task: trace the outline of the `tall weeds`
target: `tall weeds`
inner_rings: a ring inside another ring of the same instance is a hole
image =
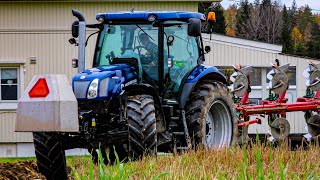
[[[287,146],[280,146],[275,148],[268,145],[249,145],[252,147],[237,147],[229,149],[190,151],[180,155],[161,155],[156,158],[152,157],[146,157],[140,161],[124,163],[120,162],[119,158],[111,165],[104,165],[104,160],[99,149],[97,152],[99,156],[99,164],[93,164],[90,156],[75,158],[68,161],[68,165],[72,167],[72,174],[74,178],[79,180],[86,179],[108,179],[165,179],[239,179],[243,180],[260,179],[260,180],[267,179],[283,180],[288,179],[320,179],[320,150],[319,146],[309,146],[307,150],[299,149],[295,151],[291,151]]]

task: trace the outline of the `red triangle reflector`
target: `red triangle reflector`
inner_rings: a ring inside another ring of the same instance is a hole
[[[49,89],[45,78],[40,78],[35,84],[29,92],[29,94],[30,98],[34,98],[45,97],[49,94]]]

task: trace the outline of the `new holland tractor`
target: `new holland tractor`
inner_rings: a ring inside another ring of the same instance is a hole
[[[202,65],[205,61],[204,55],[210,51],[210,46],[204,47],[201,34],[202,22],[210,24],[215,17],[214,13],[209,13],[208,19],[202,13],[188,12],[175,12],[141,11],[99,13],[96,17],[98,24],[86,24],[85,19],[79,11],[73,10],[73,15],[79,19],[72,24],[72,37],[69,42],[78,46],[78,59],[72,59],[73,66],[78,68],[78,74],[73,75],[71,88],[65,75],[36,75],[26,89],[18,104],[16,131],[33,132],[35,152],[39,171],[49,179],[64,179],[67,175],[66,169],[65,150],[75,148],[87,148],[95,160],[97,155],[96,148],[101,150],[107,164],[115,160],[115,151],[122,160],[129,160],[139,159],[145,155],[155,155],[159,152],[177,152],[199,147],[210,148],[218,148],[231,146],[237,142],[237,119],[235,111],[235,106],[226,86],[227,79],[216,67]],[[86,32],[89,28],[98,34],[95,48],[92,68],[85,70],[85,48],[90,36],[86,37]]]

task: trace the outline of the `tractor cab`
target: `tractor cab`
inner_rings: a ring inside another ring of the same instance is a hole
[[[202,63],[204,52],[201,36],[201,21],[205,21],[205,17],[202,13],[186,12],[165,12],[134,11],[130,12],[104,13],[97,14],[96,18],[101,24],[94,26],[100,29],[99,30],[93,62],[93,68],[104,69],[110,69],[103,67],[118,66],[121,71],[119,64],[125,64],[135,67],[134,77],[138,83],[147,83],[154,87],[159,94],[167,98],[173,98],[179,91],[180,86],[183,80],[197,65]],[[74,81],[78,80],[85,75],[81,73],[75,76]],[[123,74],[125,81],[130,78]],[[121,89],[116,91],[120,93]]]

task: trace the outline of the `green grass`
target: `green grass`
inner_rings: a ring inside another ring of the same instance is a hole
[[[9,162],[12,163],[22,161],[36,160],[35,159],[34,157],[27,157],[25,158],[0,158],[0,163],[5,163]]]
[[[154,180],[159,179],[233,179],[246,180],[257,179],[261,180],[268,179],[276,180],[295,179],[320,180],[320,146],[311,146],[304,150],[291,151],[287,146],[282,146],[275,148],[270,146],[254,145],[250,148],[238,147],[226,149],[190,151],[180,155],[161,155],[157,157],[146,157],[140,161],[122,163],[118,160],[112,165],[107,166],[101,163],[93,164],[91,156],[67,157],[67,164],[71,170],[71,175],[77,180],[97,179],[101,180],[122,179],[150,179]],[[35,160],[35,158],[6,158],[0,160],[0,162],[13,162],[29,160]],[[99,156],[100,162],[103,161],[100,151]]]
[[[0,158],[0,163],[4,163],[8,162],[12,163],[22,161],[34,161],[37,159],[34,157],[25,157],[19,158],[13,157],[15,158]],[[76,156],[67,156],[66,159],[68,161],[72,161],[74,159],[80,158]],[[86,156],[81,156],[82,158]],[[89,157],[88,155],[87,157]]]
[[[252,148],[237,148],[214,150],[205,151],[205,150],[196,151],[191,151],[179,156],[173,155],[158,156],[157,158],[147,157],[141,161],[131,162],[124,164],[118,161],[112,166],[106,166],[102,164],[94,165],[89,157],[72,159],[69,164],[72,168],[72,172],[75,178],[80,180],[85,179],[176,179],[257,179],[261,180],[268,179],[280,180],[291,179],[320,179],[320,148],[312,146],[307,150],[302,150],[292,151],[285,146],[274,148],[267,146],[254,145]]]

